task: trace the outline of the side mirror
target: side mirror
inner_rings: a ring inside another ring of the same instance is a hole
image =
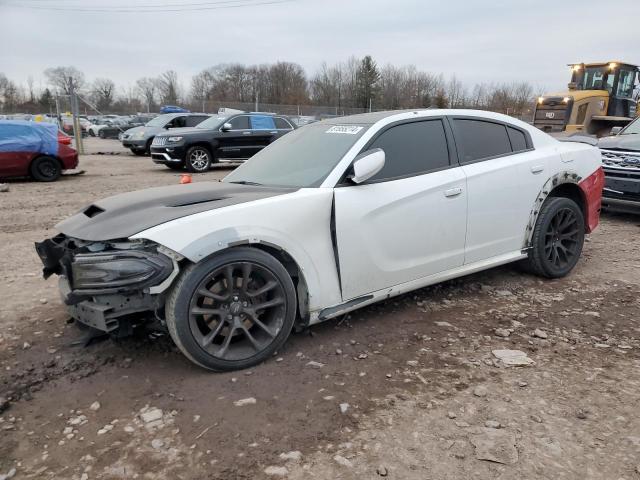
[[[364,182],[371,178],[381,171],[385,164],[385,153],[381,148],[377,148],[362,153],[355,158],[353,165],[353,174],[350,178],[354,183],[359,184]]]
[[[610,132],[610,136],[614,136],[619,134],[623,128],[624,127],[618,126],[613,126]]]
[[[224,132],[232,130],[233,127],[231,123],[224,123],[221,129]]]

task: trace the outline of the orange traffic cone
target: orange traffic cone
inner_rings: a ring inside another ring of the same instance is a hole
[[[189,173],[185,174],[181,174],[180,177],[180,184],[187,184],[192,183],[192,175]]]

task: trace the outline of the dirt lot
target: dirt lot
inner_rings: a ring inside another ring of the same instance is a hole
[[[108,340],[84,347],[73,344],[83,335],[69,320],[58,297],[55,280],[43,281],[32,243],[53,234],[53,225],[95,198],[149,186],[178,183],[177,173],[125,152],[118,155],[86,155],[81,161],[86,173],[51,184],[11,181],[9,192],[0,195],[0,480],[8,473],[16,478],[95,479],[233,479],[278,478],[358,479],[386,477],[400,479],[640,479],[640,337],[640,260],[638,256],[640,217],[604,215],[601,227],[586,243],[584,257],[572,275],[560,281],[543,281],[507,266],[395,298],[293,336],[276,358],[250,371],[214,375],[195,367],[180,355],[166,336],[149,334],[115,342]],[[491,352],[502,349],[522,350],[534,364],[509,368]],[[89,151],[118,152],[117,141],[89,140]],[[195,181],[222,178],[226,169],[196,177]]]

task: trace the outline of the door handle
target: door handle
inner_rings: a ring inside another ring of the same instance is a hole
[[[537,174],[543,172],[544,170],[544,166],[542,165],[533,165],[530,169],[533,174]]]
[[[251,135],[252,132],[248,131],[246,131],[242,133],[244,134],[242,135]]]
[[[460,187],[456,187],[444,191],[445,198],[446,197],[454,197],[460,195],[462,192],[462,188]]]

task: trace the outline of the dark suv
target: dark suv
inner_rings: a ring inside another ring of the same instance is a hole
[[[151,146],[151,154],[153,161],[173,169],[181,169],[185,167],[191,172],[206,172],[212,164],[220,162],[237,162],[246,160],[281,136],[293,130],[295,126],[284,116],[260,113],[244,113],[231,116],[213,116],[193,128],[179,129],[156,135]]]

